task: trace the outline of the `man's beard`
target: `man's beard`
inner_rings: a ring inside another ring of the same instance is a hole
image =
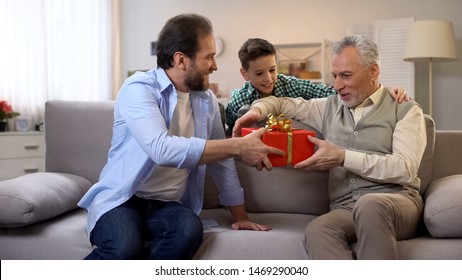
[[[208,81],[204,78],[205,76],[200,73],[195,66],[196,65],[192,65],[193,69],[187,77],[186,75],[185,84],[191,92],[192,91],[204,91],[208,89],[209,85]]]

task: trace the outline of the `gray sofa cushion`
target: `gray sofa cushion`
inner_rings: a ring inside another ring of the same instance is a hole
[[[0,182],[0,227],[17,227],[29,225],[37,222],[57,216],[63,213],[77,208],[77,203],[92,184],[89,180],[79,176],[68,174],[45,172],[39,173],[29,174],[10,180]]]
[[[107,154],[111,143],[114,107],[114,101],[73,101],[54,100],[46,102],[46,112],[45,116],[46,130],[46,171],[51,172],[67,173],[81,176],[88,179],[94,183],[97,182],[101,171],[107,161]]]
[[[202,211],[200,215],[202,219],[214,219],[218,223],[217,227],[205,229],[202,244],[192,259],[251,260],[298,260],[307,259],[307,254],[304,243],[305,235],[304,233],[306,225],[313,220],[317,216],[313,215],[286,213],[249,213],[249,217],[252,221],[273,227],[271,231],[231,230],[231,215],[228,211],[223,209],[210,209]]]
[[[425,194],[425,200],[424,221],[430,234],[435,237],[443,238],[448,237],[462,237],[462,175],[451,175],[453,176],[444,177],[434,181],[429,187]]]
[[[462,132],[455,130],[450,131],[448,130],[437,130],[434,153],[433,165],[432,178],[433,181],[440,178],[456,174],[462,174],[462,164],[460,163],[462,158],[462,151],[461,147],[462,139]]]
[[[274,168],[270,171],[263,170],[258,172],[254,167],[249,167],[236,159],[236,165],[241,183],[244,189],[246,210],[250,212],[267,212],[290,213],[297,213],[317,215],[323,214],[329,211],[329,203],[327,186],[328,178],[328,172],[307,172],[289,167],[278,167]]]

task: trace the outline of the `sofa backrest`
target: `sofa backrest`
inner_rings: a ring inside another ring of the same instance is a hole
[[[418,175],[421,180],[420,194],[424,193],[431,182],[433,178],[432,177],[434,153],[435,143],[435,123],[430,115],[425,114],[424,116],[425,120],[427,137],[427,145],[423,156],[421,162],[418,173]],[[413,143],[409,143],[409,145],[413,145]]]
[[[329,212],[328,183],[328,172],[314,171],[307,172],[288,167],[280,167],[274,168],[270,171],[263,170],[259,171],[240,162],[236,161],[239,177],[245,193],[245,203],[247,211],[252,212],[268,212],[291,213],[299,213],[317,215],[323,214]]]
[[[246,209],[250,212],[265,212],[298,213],[320,215],[329,212],[328,183],[328,171],[314,171],[307,172],[289,167],[278,167],[274,168],[270,171],[263,170],[259,171],[240,162],[236,161],[237,170],[239,175],[240,181],[244,189]],[[323,138],[321,134],[310,126],[298,121],[294,121],[292,125],[295,128],[315,131],[318,138]]]
[[[457,174],[462,174],[462,130],[437,130],[436,135],[434,155],[433,163],[433,172],[432,179],[435,180],[444,177]]]
[[[112,136],[114,101],[71,101],[53,100],[46,103],[45,114],[46,164],[46,171],[68,173],[82,176],[94,183],[98,181],[99,175],[107,160],[107,154]],[[320,214],[327,212],[329,204],[327,189],[328,172],[306,172],[289,168],[274,168],[271,172],[265,171],[260,171],[236,161],[236,165],[241,183],[244,188],[247,208],[248,212],[282,212]],[[426,114],[425,118],[427,130],[427,147],[419,171],[419,175],[422,181],[421,194],[425,191],[432,179],[433,163],[435,140],[435,125],[433,119]],[[213,181],[207,178],[206,183],[204,207],[209,208],[218,207],[217,193]],[[310,129],[309,127],[299,127],[297,128]]]
[[[55,100],[46,102],[45,111],[45,132],[46,152],[45,163],[47,172],[57,172],[74,174],[84,177],[94,183],[98,181],[99,175],[103,167],[107,160],[107,153],[110,147],[110,143],[112,136],[114,101],[70,101]]]

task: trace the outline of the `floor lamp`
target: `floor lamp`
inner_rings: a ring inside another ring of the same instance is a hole
[[[417,21],[413,22],[409,30],[407,46],[404,58],[404,61],[423,62],[429,62],[429,115],[432,115],[432,63],[446,61],[457,60],[458,58],[455,36],[452,22],[437,20],[425,20],[423,21]]]

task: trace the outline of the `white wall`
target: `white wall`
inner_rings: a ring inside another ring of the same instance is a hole
[[[198,13],[206,16],[213,22],[215,34],[223,38],[225,45],[224,53],[217,60],[219,70],[211,76],[211,80],[228,82],[229,89],[240,87],[244,81],[239,73],[240,64],[237,55],[238,49],[245,40],[251,37],[265,38],[274,44],[310,42],[326,39],[334,41],[344,36],[347,29],[353,25],[371,25],[377,20],[409,17],[413,17],[417,20],[435,19],[448,20],[454,23],[460,59],[456,62],[434,63],[433,70],[433,115],[438,129],[462,129],[462,0],[387,0],[346,0],[234,0],[230,1],[208,0],[121,0],[122,31],[121,38],[122,67],[124,78],[129,70],[152,68],[156,66],[155,57],[150,55],[150,42],[157,40],[158,33],[167,19],[180,13]],[[426,63],[417,63],[416,68],[416,99],[427,112],[428,106],[428,69]]]

